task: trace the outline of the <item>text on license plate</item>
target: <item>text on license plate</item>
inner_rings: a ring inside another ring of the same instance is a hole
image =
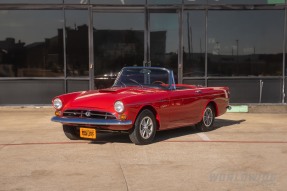
[[[95,129],[87,128],[80,128],[80,136],[81,138],[96,139],[96,131]]]

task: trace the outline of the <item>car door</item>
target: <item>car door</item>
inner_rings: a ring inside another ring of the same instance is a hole
[[[202,112],[201,113],[202,107],[202,90],[198,89],[185,89],[187,90],[182,90],[182,95],[183,99],[182,103],[184,112],[182,115],[183,115],[185,119],[185,123],[188,125],[192,125],[198,123],[200,120]]]
[[[170,113],[169,124],[168,128],[172,128],[189,125],[195,124],[198,120],[200,113],[199,115],[199,110],[201,106],[201,92],[194,89],[187,89],[179,90],[181,89],[177,90],[171,90],[169,95],[170,103]]]

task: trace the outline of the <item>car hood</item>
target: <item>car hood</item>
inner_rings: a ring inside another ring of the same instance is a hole
[[[157,91],[163,91],[161,90],[151,88],[129,87],[122,88],[120,87],[114,87],[112,88],[90,91],[85,92],[79,95],[74,99],[70,101],[67,107],[72,108],[91,108],[103,110],[104,109],[112,109],[116,101],[121,100],[121,101],[127,98],[142,95],[151,94],[156,92]]]

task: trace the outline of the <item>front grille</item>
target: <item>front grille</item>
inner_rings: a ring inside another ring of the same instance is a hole
[[[116,118],[113,114],[106,112],[97,111],[89,110],[67,110],[63,112],[63,116],[65,117],[78,118],[83,118],[100,119],[116,119]]]

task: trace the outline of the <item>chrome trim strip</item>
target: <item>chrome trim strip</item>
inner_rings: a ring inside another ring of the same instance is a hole
[[[95,110],[85,109],[86,110],[80,109],[75,109],[77,110],[71,109],[73,110],[68,109],[63,112],[63,117],[73,117],[77,115],[81,115],[79,116],[85,115],[85,114],[87,111],[91,112],[90,115],[93,116],[107,117],[111,117],[116,119],[116,116],[111,113],[102,111]],[[68,116],[64,114],[72,114],[72,116]]]
[[[101,119],[97,119],[79,118],[73,118],[59,117],[55,116],[51,118],[51,121],[56,122],[58,122],[64,124],[75,124],[92,125],[114,125],[119,126],[128,125],[132,125],[132,121],[130,120],[122,121],[114,119],[109,120]]]

